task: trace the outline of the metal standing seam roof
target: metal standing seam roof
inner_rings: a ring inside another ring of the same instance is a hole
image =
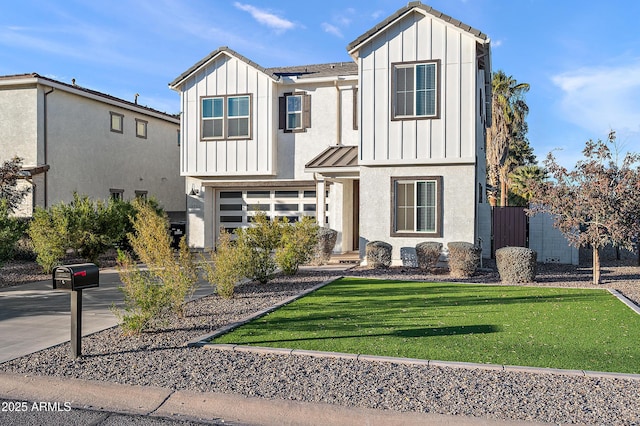
[[[358,146],[349,146],[338,145],[334,146],[330,146],[313,159],[306,164],[304,168],[313,169],[340,168],[358,167]]]
[[[489,40],[488,36],[480,31],[458,20],[418,1],[413,1],[408,3],[408,5],[400,9],[390,16],[351,42],[347,47],[347,51],[351,52],[361,44],[368,39],[396,20],[400,18],[408,12],[414,9],[420,9],[428,14],[440,19],[453,25],[483,40]]]

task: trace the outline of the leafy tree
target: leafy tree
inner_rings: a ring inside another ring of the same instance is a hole
[[[27,223],[19,218],[11,217],[10,214],[7,200],[0,199],[0,265],[13,257],[17,241],[24,235],[27,227]]]
[[[524,95],[531,87],[526,83],[518,83],[512,76],[508,76],[502,71],[497,71],[492,77],[492,124],[487,133],[487,172],[490,189],[488,196],[491,206],[496,206],[498,193],[501,193],[501,205],[506,205],[507,189],[507,178],[514,161],[508,162],[510,144],[515,140],[523,140],[527,130],[525,119],[529,109],[524,99]]]
[[[555,219],[554,225],[564,234],[571,244],[580,247],[591,245],[593,252],[593,284],[600,284],[600,270],[599,249],[608,244],[631,249],[640,234],[640,171],[638,167],[640,155],[628,152],[620,165],[617,160],[617,149],[615,145],[615,132],[610,132],[607,142],[589,140],[583,150],[584,158],[576,164],[574,170],[570,171],[558,164],[551,152],[545,161],[545,165],[552,179],[542,182],[531,181],[532,189],[532,206],[528,213],[532,215],[541,212],[551,213]],[[609,144],[615,148],[616,156],[613,157]]]
[[[17,187],[17,182],[20,176],[20,172],[22,168],[22,159],[19,157],[14,157],[13,159],[5,161],[1,167],[0,165],[0,200],[5,200],[8,211],[10,213],[14,212],[29,191],[29,188],[19,189]]]

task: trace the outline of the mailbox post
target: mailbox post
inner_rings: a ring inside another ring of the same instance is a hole
[[[65,265],[57,267],[53,270],[53,289],[69,290],[71,294],[71,347],[74,358],[81,356],[82,316],[82,289],[99,287],[99,269],[95,264],[89,263],[84,264]]]

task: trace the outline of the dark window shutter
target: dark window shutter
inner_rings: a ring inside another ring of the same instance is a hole
[[[303,103],[302,118],[302,125],[303,129],[306,129],[311,127],[311,111],[310,113],[311,105],[311,96],[307,94],[306,94],[302,96]]]
[[[286,96],[281,96],[283,97],[279,97],[279,129],[286,129]]]

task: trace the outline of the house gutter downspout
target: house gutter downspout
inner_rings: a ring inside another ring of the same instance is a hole
[[[43,128],[44,134],[43,138],[44,152],[44,165],[48,165],[48,142],[47,137],[48,133],[47,116],[47,96],[51,94],[55,90],[52,86],[49,91],[44,91],[43,114],[44,118],[43,123]],[[44,175],[44,187],[43,191],[44,203],[44,208],[48,208],[48,169]]]
[[[341,110],[341,93],[340,88],[337,80],[334,83],[337,92],[336,103],[336,145],[342,145],[341,134],[342,121]]]

